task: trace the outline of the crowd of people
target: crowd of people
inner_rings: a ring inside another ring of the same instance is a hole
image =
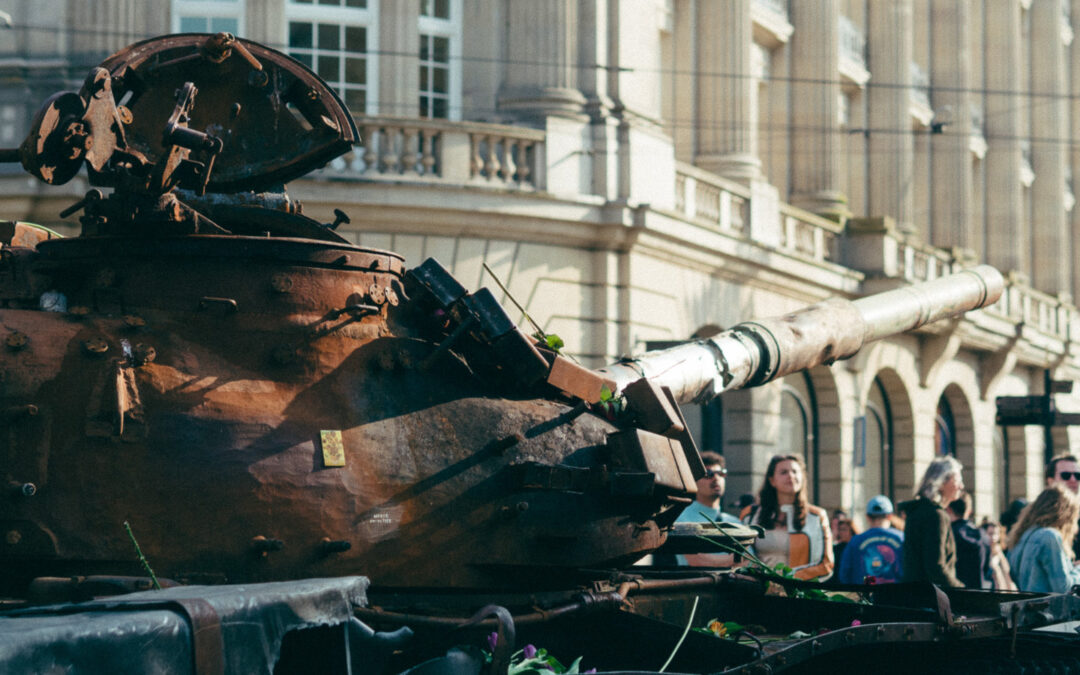
[[[961,463],[951,456],[939,457],[929,464],[912,499],[895,506],[885,494],[872,497],[865,506],[866,531],[860,531],[856,521],[843,511],[828,512],[808,501],[803,461],[795,455],[776,455],[771,459],[758,495],[743,495],[738,499],[739,519],[722,510],[727,473],[722,455],[708,452],[702,454],[707,473],[698,482],[697,500],[678,517],[681,522],[738,522],[759,526],[765,534],[757,539],[750,553],[766,566],[786,565],[798,579],[829,579],[845,584],[928,582],[949,587],[1046,592],[1063,592],[1080,583],[1080,537],[1080,463],[1074,455],[1057,455],[1046,465],[1045,488],[1032,502],[1018,498],[1001,515],[1000,523],[985,517],[978,526],[972,521],[972,498],[965,492]],[[730,554],[680,555],[680,565],[728,566],[734,563]]]

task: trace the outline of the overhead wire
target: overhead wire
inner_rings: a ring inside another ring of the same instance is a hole
[[[568,63],[561,61],[469,55],[454,55],[450,61],[460,61],[463,65],[485,63],[504,66],[556,66],[573,70],[589,70],[616,71],[622,74],[639,74],[700,79],[758,79],[755,75],[673,67],[615,66],[596,64]],[[927,87],[915,84],[882,82],[871,79],[860,89],[864,96],[874,89],[928,90],[929,94],[975,94],[987,97],[1019,98],[1028,103],[1025,107],[1063,102],[1080,102],[1080,93],[1051,92],[983,87],[934,85]],[[777,124],[757,123],[752,128],[769,139],[775,134],[785,137],[792,132],[845,136],[918,135],[931,133],[929,129],[905,128],[796,125],[784,121]],[[18,24],[14,27],[31,31],[70,35],[85,35],[136,40],[152,36],[140,32],[113,28],[67,28],[55,25]],[[652,120],[657,126],[675,131],[732,131],[744,128],[740,125],[714,121],[704,122],[699,117],[674,117]],[[1035,145],[1055,145],[1070,148],[1080,148],[1080,140],[1069,137],[1035,136],[1028,134],[1006,134],[988,132],[984,125],[979,131],[986,141],[1020,141]],[[448,110],[459,116],[471,119],[481,118],[507,119],[507,111],[487,106],[452,105],[448,103]],[[846,82],[841,78],[809,78],[770,74],[764,81],[794,86],[805,85],[843,86]],[[416,115],[417,107],[412,103],[394,103],[383,101],[378,104],[382,115]],[[415,52],[384,49],[356,52],[368,56],[416,56]],[[999,111],[984,112],[982,119],[1017,111],[1013,108]],[[893,152],[888,149],[875,150],[868,148],[857,151],[860,155],[877,152]],[[271,47],[288,52],[288,44],[265,43]],[[955,132],[948,130],[935,136],[958,136]]]

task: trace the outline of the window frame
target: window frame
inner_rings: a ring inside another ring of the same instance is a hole
[[[172,0],[170,18],[171,29],[173,33],[181,33],[181,21],[185,18],[204,18],[208,19],[223,18],[232,18],[237,20],[237,28],[234,35],[241,36],[245,34],[246,0]],[[199,31],[203,32],[218,32],[216,31]]]
[[[418,14],[418,35],[420,43],[427,36],[448,38],[449,43],[447,68],[448,72],[447,115],[445,119],[459,122],[462,118],[463,24],[462,18],[463,6],[462,0],[449,0],[449,19],[442,19]],[[420,115],[419,97],[426,94],[420,89],[417,93],[417,104],[416,115]],[[418,68],[424,67],[417,53]]]
[[[333,24],[339,26],[363,27],[366,31],[365,72],[365,83],[363,87],[365,94],[364,110],[348,109],[355,115],[376,115],[378,110],[379,88],[378,74],[379,70],[379,0],[367,0],[367,8],[352,8],[341,6],[320,5],[313,3],[299,3],[294,0],[286,0],[284,18],[285,47],[283,51],[292,56],[292,48],[289,44],[289,25],[293,22],[305,22],[314,24],[316,32],[318,24]],[[343,80],[326,83],[345,101],[346,97],[342,88]],[[317,73],[317,65],[315,61],[319,50],[313,49],[312,70]],[[342,49],[338,51],[329,53],[343,54]]]

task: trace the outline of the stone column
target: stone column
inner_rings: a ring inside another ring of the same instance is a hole
[[[419,2],[384,2],[379,4],[379,24],[377,28],[380,54],[378,63],[379,77],[378,108],[380,112],[387,115],[401,117],[415,117],[419,115],[418,95],[420,90],[418,61],[420,47],[418,30]]]
[[[529,0],[525,2],[511,1],[505,3],[507,59],[505,78],[499,98],[500,109],[526,113],[530,116],[560,114],[575,116],[581,114],[586,100],[578,88],[578,4],[573,0]]]
[[[947,3],[932,3],[930,7],[931,55],[931,70],[933,74],[935,119],[931,124],[930,150],[931,160],[929,239],[932,244],[942,247],[962,247],[978,251],[982,250],[981,224],[973,223],[973,168],[970,141],[972,130],[971,104],[972,78],[971,71],[970,0],[952,0]]]
[[[1080,138],[1080,99],[1077,95],[1080,91],[1080,67],[1074,67],[1069,69],[1071,79],[1069,91],[1071,95],[1069,99],[1070,114],[1069,119],[1071,123],[1069,138],[1074,139]],[[1080,161],[1080,145],[1071,144],[1070,162],[1072,177],[1071,187],[1075,198],[1080,194]],[[1080,234],[1075,234],[1072,241],[1072,269],[1080,269],[1080,242],[1077,238]],[[1080,233],[1080,206],[1074,206],[1070,213],[1071,230],[1075,233]],[[1070,63],[1076,64],[1080,58],[1080,40],[1074,39],[1069,47]],[[1080,297],[1080,274],[1074,274],[1072,282],[1072,295],[1074,300]],[[1070,14],[1074,20],[1080,18],[1080,0],[1066,0],[1072,3]]]
[[[913,14],[911,0],[897,0],[893,2],[873,2],[869,4],[868,64],[873,76],[868,90],[869,108],[867,135],[869,156],[873,159],[868,163],[869,179],[868,211],[873,217],[892,217],[902,230],[915,230],[913,181],[914,147],[912,135],[905,132],[911,128],[910,99],[910,65],[913,53]]]
[[[733,391],[723,395],[723,448],[729,474],[727,482],[727,495],[734,496],[745,493],[757,494],[761,486],[771,457],[785,449],[776,447],[778,438],[781,388],[775,383],[771,385]]]
[[[840,0],[820,0],[816,2],[793,2],[790,6],[790,19],[795,29],[790,43],[792,55],[792,186],[791,203],[829,218],[842,219],[848,215],[847,201],[840,189],[840,152],[842,144],[838,142],[839,118],[839,28]]]
[[[1063,16],[1060,4],[1063,0],[1042,0],[1031,4],[1031,68],[1031,157],[1035,178],[1032,188],[1032,281],[1037,289],[1053,294],[1063,291],[1072,292],[1070,237],[1064,205],[1066,146],[1059,139],[1067,138],[1067,102],[1065,48],[1062,39]]]
[[[985,34],[986,56],[985,71],[986,107],[984,117],[988,148],[985,161],[986,173],[986,261],[1004,271],[1014,270],[1029,274],[1028,254],[1027,214],[1023,212],[1023,197],[1021,180],[1022,150],[1021,138],[1028,136],[1022,126],[1022,110],[1026,103],[1018,92],[1021,84],[1021,69],[1025,61],[1022,56],[1021,33],[1021,7],[1019,2],[985,3]]]
[[[244,18],[245,28],[241,36],[260,42],[273,45],[283,45],[288,44],[288,22],[285,18],[285,8],[286,0],[249,0],[246,4],[246,9]]]
[[[753,38],[750,8],[751,0],[724,0],[720,2],[697,2],[696,31],[698,81],[697,100],[699,131],[695,164],[708,171],[746,183],[758,178],[761,172],[757,138],[757,80],[753,77],[752,60]]]

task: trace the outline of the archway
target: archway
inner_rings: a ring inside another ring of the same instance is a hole
[[[971,407],[967,397],[958,384],[950,383],[944,390],[938,401],[935,422],[935,447],[937,455],[953,455],[963,466],[963,478],[969,492],[974,492],[976,488],[974,433],[974,422]]]
[[[918,478],[915,469],[915,449],[913,408],[907,386],[896,370],[888,368],[879,371],[870,382],[862,398],[862,415],[867,432],[867,442],[874,441],[878,443],[880,462],[879,473],[883,490],[894,502],[906,499],[913,494]]]

